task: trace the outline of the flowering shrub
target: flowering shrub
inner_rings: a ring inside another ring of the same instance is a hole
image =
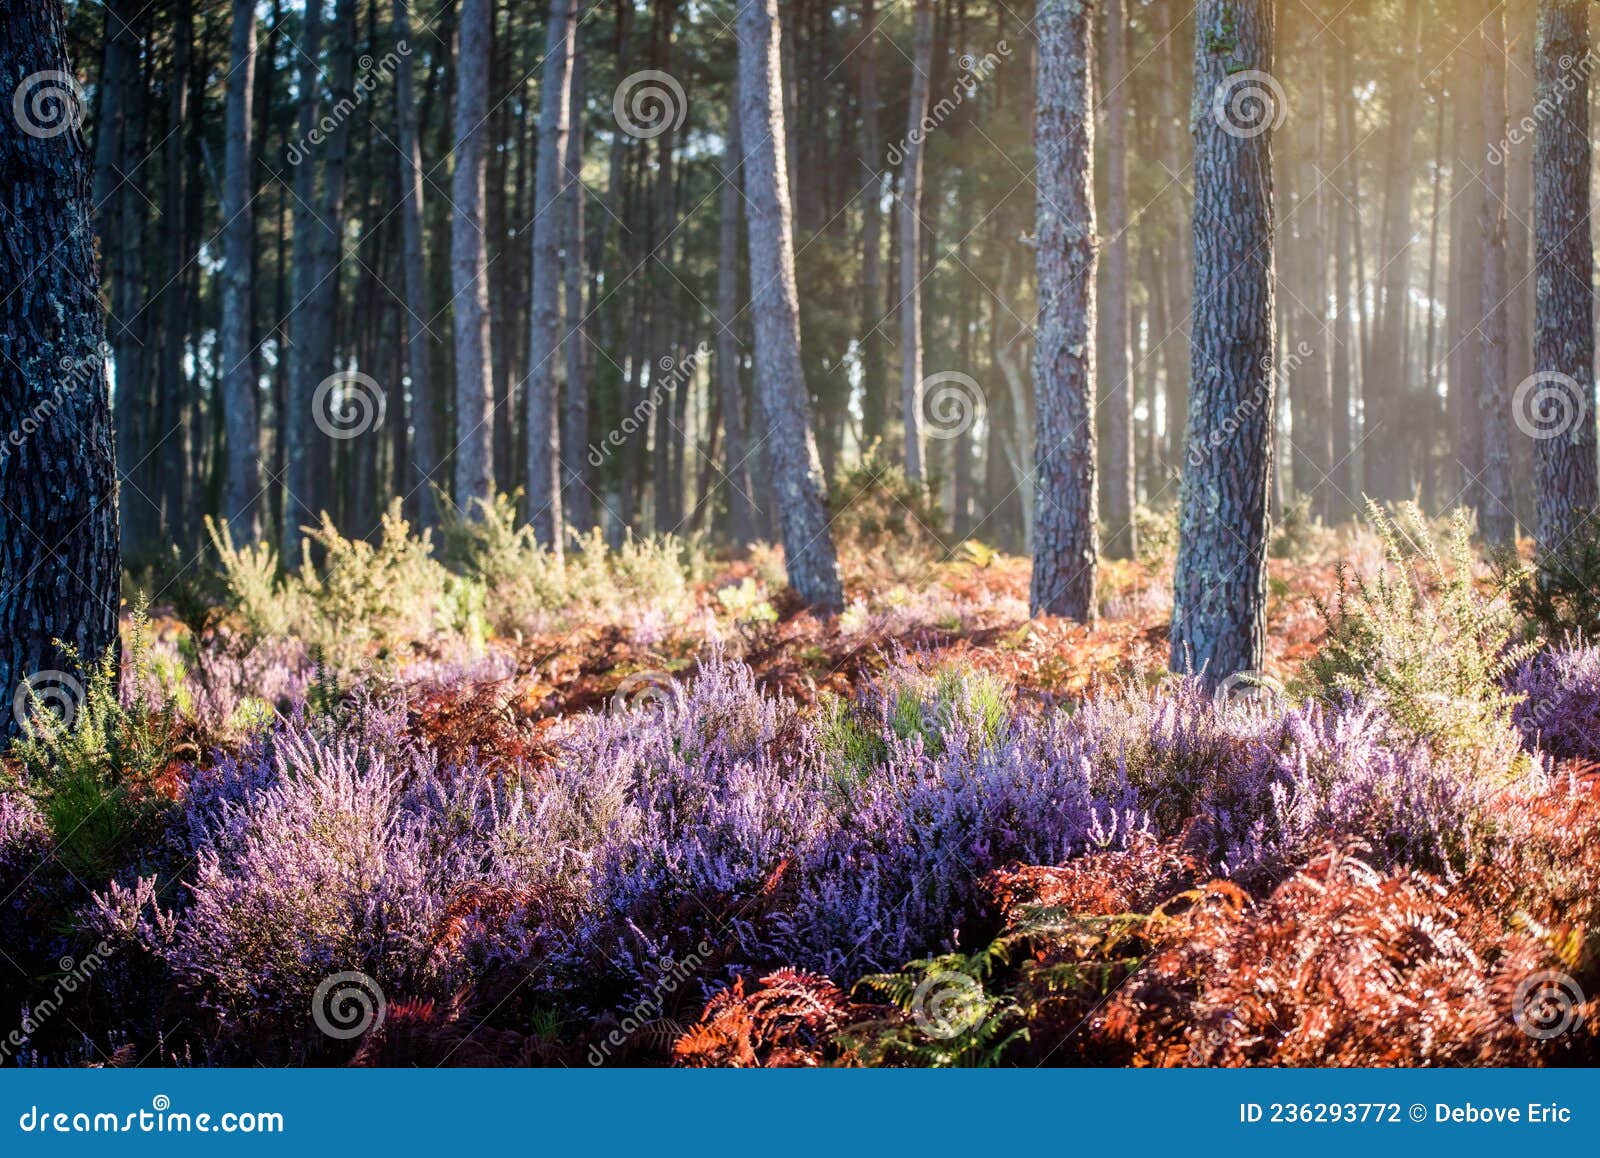
[[[1554,650],[1542,652],[1521,663],[1509,681],[1511,689],[1520,699],[1513,713],[1513,721],[1530,748],[1536,747],[1557,757],[1600,761],[1600,647],[1569,644]]]

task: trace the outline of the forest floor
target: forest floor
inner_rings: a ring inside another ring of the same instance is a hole
[[[1028,616],[1029,562],[972,544],[951,555],[857,530],[842,537],[847,610],[824,617],[788,602],[774,551],[718,561],[687,547],[592,550],[556,565],[516,536],[509,521],[431,546],[395,524],[378,546],[329,540],[324,571],[283,577],[268,553],[221,549],[218,587],[177,587],[128,621],[124,671],[80,672],[75,718],[37,716],[0,782],[0,924],[14,968],[0,997],[23,1008],[93,962],[71,1016],[25,1019],[17,1061],[86,1064],[665,1064],[709,1065],[1262,1064],[1566,1064],[1596,1059],[1600,943],[1600,652],[1583,646],[1523,645],[1485,566],[1389,557],[1372,527],[1308,528],[1274,545],[1266,668],[1239,701],[1167,673],[1170,561],[1157,541],[1144,559],[1103,563],[1095,624]],[[1406,581],[1352,597],[1343,573]]]

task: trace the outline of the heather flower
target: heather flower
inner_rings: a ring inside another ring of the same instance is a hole
[[[1541,653],[1521,663],[1510,679],[1511,690],[1522,697],[1513,712],[1513,721],[1527,746],[1538,748],[1558,758],[1600,760],[1600,647],[1579,643],[1572,643]]]

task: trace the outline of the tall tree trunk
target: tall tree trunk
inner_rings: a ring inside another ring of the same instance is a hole
[[[254,228],[252,177],[254,156],[251,141],[256,43],[255,3],[251,0],[233,0],[226,116],[226,151],[222,206],[224,259],[219,369],[224,400],[228,460],[223,512],[235,542],[254,543],[260,532],[258,497],[261,489],[259,428],[251,335],[252,263]]]
[[[920,483],[924,472],[924,451],[921,420],[923,365],[922,332],[922,204],[925,129],[923,123],[927,116],[933,45],[933,0],[917,0],[915,15],[915,39],[900,190],[899,220],[900,238],[901,406],[904,429],[904,456],[907,479]]]
[[[0,445],[0,689],[12,704],[29,702],[22,682],[33,686],[35,703],[71,711],[83,704],[78,666],[93,666],[117,640],[120,574],[116,473],[91,202],[91,167],[79,125],[83,102],[67,60],[63,13],[57,0],[0,0],[0,85],[13,98],[0,120],[0,224],[8,241],[0,249],[0,329],[7,351],[0,361],[0,429],[27,435]],[[0,741],[17,735],[19,712],[0,712]]]
[[[434,487],[444,485],[439,458],[439,411],[432,374],[429,324],[433,318],[429,300],[423,240],[423,177],[412,61],[409,0],[393,0],[393,27],[396,44],[403,46],[396,74],[397,131],[400,154],[402,227],[408,374],[410,378],[410,473],[401,480],[403,494],[415,493],[415,514],[420,528],[435,527],[439,518]]]
[[[1505,163],[1507,66],[1504,15],[1499,0],[1490,0],[1492,10],[1482,25],[1483,70],[1482,77],[1482,112],[1484,137],[1491,146],[1485,157],[1479,226],[1484,255],[1482,293],[1481,361],[1483,376],[1479,404],[1483,443],[1483,501],[1479,517],[1479,529],[1487,543],[1498,548],[1512,544],[1515,536],[1515,507],[1513,498],[1510,429],[1511,384],[1507,382],[1506,168]]]
[[[738,0],[740,114],[745,133],[744,167],[757,381],[767,435],[766,443],[781,524],[788,581],[803,602],[829,611],[843,607],[843,596],[809,410],[801,353],[782,93],[780,33],[776,0]]]
[[[1103,515],[1109,530],[1104,546],[1107,557],[1115,559],[1133,558],[1137,545],[1133,516],[1135,456],[1128,305],[1130,270],[1128,227],[1127,161],[1128,84],[1126,43],[1127,19],[1123,0],[1107,0],[1104,90],[1106,135],[1106,218],[1107,250],[1103,333],[1106,344],[1101,377],[1104,384],[1107,445],[1104,450]]]
[[[1536,445],[1537,543],[1544,550],[1559,549],[1579,525],[1584,512],[1600,513],[1597,467],[1594,373],[1593,260],[1590,226],[1591,145],[1589,135],[1589,15],[1585,0],[1541,0],[1535,65],[1538,107],[1547,113],[1538,124],[1535,145],[1535,376],[1514,401],[1516,415],[1533,429]]]
[[[1329,199],[1335,219],[1334,304],[1335,315],[1332,336],[1332,378],[1331,411],[1332,454],[1330,514],[1349,514],[1352,499],[1356,498],[1351,408],[1355,395],[1354,380],[1359,361],[1353,312],[1356,307],[1352,299],[1360,288],[1352,289],[1353,269],[1353,202],[1350,189],[1350,174],[1355,167],[1351,65],[1352,46],[1347,17],[1341,14],[1338,23],[1340,38],[1336,51],[1334,102],[1338,164],[1338,196]]]
[[[1478,53],[1472,50],[1477,37],[1476,20],[1468,18],[1464,32],[1464,45],[1454,79],[1456,144],[1451,187],[1453,244],[1458,248],[1451,266],[1458,306],[1452,320],[1454,354],[1448,400],[1454,439],[1454,457],[1459,468],[1459,501],[1475,511],[1482,507],[1482,427],[1477,406],[1484,378],[1479,346],[1479,332],[1483,317],[1482,304],[1483,249],[1477,227],[1482,195],[1477,186],[1485,149],[1479,90]]]
[[[1195,276],[1187,466],[1183,478],[1170,659],[1173,670],[1192,670],[1213,683],[1239,672],[1261,669],[1265,651],[1267,503],[1274,414],[1273,201],[1270,138],[1276,106],[1270,93],[1250,93],[1246,86],[1262,86],[1273,67],[1274,6],[1271,0],[1201,0],[1196,11],[1194,217]],[[1239,111],[1254,108],[1259,119],[1241,120]]]
[[[199,177],[189,172],[185,158],[188,142],[184,129],[189,119],[190,96],[196,70],[193,66],[194,10],[189,0],[179,0],[175,7],[171,73],[167,77],[168,104],[163,207],[166,265],[160,293],[162,309],[162,347],[156,403],[156,446],[152,453],[163,540],[187,551],[191,545],[191,520],[184,505],[183,480],[192,456],[187,444],[189,376],[184,368],[191,306],[191,283],[188,268],[193,249],[195,217],[189,216],[189,188]]]
[[[728,488],[730,538],[738,548],[746,547],[758,537],[751,485],[739,369],[740,354],[737,327],[739,314],[738,231],[742,190],[742,139],[737,93],[730,105],[720,195],[717,320],[718,326],[716,371],[724,436],[725,469],[723,481]]]
[[[488,99],[487,85],[491,47],[492,0],[462,0],[456,54],[455,165],[452,182],[451,257],[456,385],[455,505],[459,511],[476,518],[494,490],[493,455],[494,418],[489,347],[489,315],[487,297],[487,265],[483,224],[485,190]]]
[[[859,54],[863,162],[870,174],[862,196],[862,270],[860,322],[862,369],[862,443],[869,448],[884,436],[888,399],[887,372],[881,310],[883,287],[883,198],[886,182],[883,151],[879,89],[878,20],[875,0],[864,0],[860,11],[861,39]]]
[[[564,213],[563,269],[565,282],[565,389],[561,451],[565,465],[563,505],[567,521],[580,534],[588,532],[594,524],[592,485],[588,475],[587,453],[590,397],[584,292],[585,270],[585,190],[582,173],[585,145],[584,114],[587,67],[576,36],[574,40],[575,59],[571,70],[570,121],[562,198]]]
[[[291,147],[294,168],[292,338],[289,347],[288,397],[281,419],[285,461],[280,539],[281,557],[286,566],[295,567],[301,556],[302,524],[316,519],[318,513],[312,459],[313,397],[318,381],[329,371],[316,363],[318,321],[309,305],[317,287],[315,234],[324,228],[318,213],[318,166],[310,143],[320,118],[323,0],[308,0],[298,51],[300,65],[296,138]]]
[[[1092,2],[1050,2],[1041,7],[1036,25],[1039,47],[1035,141],[1037,153],[1037,274],[1039,305],[1034,364],[1036,432],[1031,609],[1036,614],[1063,615],[1089,622],[1096,615],[1097,523],[1095,403],[1096,242],[1093,173],[1094,142],[1091,69],[1094,39]]]
[[[531,325],[525,411],[527,424],[527,514],[538,542],[560,554],[564,538],[559,473],[559,432],[557,420],[557,356],[559,352],[561,196],[570,123],[572,61],[574,53],[576,10],[573,0],[551,0],[542,81],[532,243]]]

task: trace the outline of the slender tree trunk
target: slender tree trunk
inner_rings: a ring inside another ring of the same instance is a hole
[[[189,120],[190,95],[196,70],[193,66],[194,10],[189,0],[181,0],[175,5],[172,68],[168,81],[168,122],[164,147],[165,165],[163,209],[166,264],[161,290],[163,337],[157,396],[156,447],[151,456],[157,472],[156,490],[161,513],[160,531],[164,540],[188,551],[192,541],[191,521],[185,508],[182,482],[189,467],[188,428],[188,376],[185,369],[191,285],[187,270],[194,245],[194,218],[189,215],[189,187],[199,176],[189,172],[185,159],[188,142],[183,128]]]
[[[1133,558],[1137,545],[1133,517],[1135,464],[1128,300],[1130,273],[1128,226],[1127,163],[1128,88],[1126,43],[1127,19],[1123,0],[1107,0],[1104,91],[1106,135],[1106,221],[1107,249],[1103,333],[1106,342],[1101,377],[1106,393],[1104,402],[1107,442],[1104,452],[1103,513],[1108,532],[1104,546],[1107,557],[1115,559]]]
[[[751,487],[739,370],[738,309],[738,231],[742,191],[742,136],[736,93],[729,110],[727,141],[720,193],[720,219],[719,223],[717,377],[724,437],[725,468],[723,481],[728,489],[730,535],[736,547],[746,547],[758,537]]]
[[[410,379],[410,473],[401,479],[403,493],[415,493],[415,513],[420,527],[427,528],[437,525],[438,511],[434,488],[446,482],[439,472],[439,416],[431,369],[429,323],[433,316],[429,300],[423,240],[423,177],[413,73],[409,0],[393,0],[393,27],[396,44],[402,49],[396,75],[397,132],[400,152],[401,206],[408,372]]]
[[[1438,279],[1440,228],[1443,215],[1442,198],[1445,185],[1443,174],[1445,150],[1445,101],[1441,92],[1436,99],[1435,145],[1432,174],[1432,200],[1429,224],[1429,249],[1427,281],[1424,358],[1422,369],[1423,397],[1423,414],[1426,419],[1425,438],[1421,440],[1423,504],[1425,510],[1436,510],[1438,506],[1438,472],[1434,467],[1436,449],[1434,435],[1437,423],[1437,389],[1438,385],[1437,346]]]
[[[285,566],[296,566],[301,556],[302,524],[316,519],[317,511],[311,455],[312,399],[318,382],[329,370],[317,368],[315,332],[318,322],[309,306],[317,285],[314,235],[324,227],[318,216],[318,164],[310,142],[319,122],[321,48],[323,33],[323,0],[308,0],[298,51],[300,63],[297,128],[289,159],[295,162],[292,261],[293,279],[288,394],[282,419],[284,450],[281,555]]]
[[[884,164],[879,90],[878,19],[875,0],[864,0],[861,10],[860,89],[863,161],[870,173],[862,198],[863,230],[862,234],[861,337],[862,375],[862,441],[865,447],[874,446],[884,435],[888,396],[887,373],[881,310],[883,287],[883,198],[886,181]]]
[[[1332,437],[1331,514],[1348,514],[1356,496],[1351,408],[1355,394],[1354,381],[1359,359],[1353,316],[1354,306],[1352,288],[1353,208],[1349,175],[1357,163],[1354,157],[1350,31],[1347,18],[1342,14],[1338,23],[1340,42],[1337,46],[1334,101],[1338,165],[1338,196],[1329,199],[1336,222],[1334,274],[1334,323],[1332,335],[1332,360],[1331,429]]]
[[[1482,297],[1481,361],[1483,376],[1479,405],[1483,444],[1483,502],[1479,517],[1479,529],[1487,543],[1498,548],[1512,544],[1515,536],[1515,507],[1513,498],[1510,429],[1511,384],[1507,382],[1506,177],[1505,157],[1506,119],[1506,60],[1504,13],[1497,0],[1490,0],[1493,9],[1483,24],[1482,118],[1484,135],[1490,146],[1485,159],[1479,225],[1484,255]]]
[[[525,412],[527,417],[527,514],[538,542],[559,553],[564,543],[559,471],[559,433],[557,421],[557,355],[559,350],[561,194],[570,123],[572,61],[574,56],[576,9],[573,0],[551,0],[542,82],[532,241],[531,323]]]
[[[251,140],[256,44],[255,5],[252,0],[233,0],[229,73],[227,87],[225,170],[222,207],[224,259],[219,371],[224,398],[228,461],[223,513],[236,543],[254,543],[260,532],[258,497],[261,489],[259,429],[251,333],[252,257],[254,230],[252,175],[254,157]]]
[[[1459,308],[1452,322],[1455,362],[1449,386],[1449,407],[1453,426],[1455,458],[1459,469],[1460,502],[1476,511],[1482,508],[1482,431],[1478,401],[1482,390],[1483,372],[1479,346],[1482,311],[1483,246],[1476,227],[1483,197],[1478,185],[1485,147],[1479,92],[1478,53],[1471,50],[1477,37],[1476,20],[1467,20],[1461,59],[1456,71],[1455,112],[1457,143],[1452,182],[1453,233],[1459,240],[1453,271]]]
[[[1036,25],[1039,44],[1035,138],[1037,154],[1037,271],[1039,306],[1034,364],[1036,432],[1031,608],[1034,614],[1062,615],[1089,622],[1096,616],[1097,522],[1095,405],[1096,241],[1093,170],[1094,142],[1091,69],[1094,37],[1094,6],[1090,0],[1051,0],[1041,7]]]
[[[574,45],[575,58],[571,72],[570,119],[562,200],[564,209],[565,347],[565,393],[563,411],[562,457],[565,463],[563,505],[568,523],[579,533],[587,533],[594,525],[592,494],[586,455],[590,408],[584,291],[585,271],[585,187],[582,180],[583,155],[585,150],[584,115],[587,66],[575,36]]]
[[[923,367],[922,328],[922,201],[925,140],[924,121],[927,117],[933,45],[933,0],[917,0],[915,15],[915,39],[900,190],[899,222],[900,240],[901,404],[904,433],[904,456],[907,479],[920,483],[924,472],[924,450],[921,419]]]
[[[116,468],[106,372],[107,353],[95,256],[89,156],[80,129],[82,92],[62,81],[71,77],[61,5],[54,0],[0,0],[0,83],[14,99],[0,118],[0,216],[7,242],[0,245],[0,325],[7,355],[0,359],[0,430],[32,432],[18,442],[0,443],[0,689],[10,702],[28,704],[20,685],[28,681],[40,706],[82,707],[81,666],[93,666],[117,641],[120,576]],[[0,712],[0,741],[17,735],[19,712]]]
[[[1270,138],[1275,105],[1271,98],[1240,104],[1243,86],[1264,84],[1256,75],[1273,69],[1274,6],[1271,0],[1200,0],[1196,13],[1194,219],[1195,278],[1187,464],[1182,487],[1179,552],[1174,579],[1171,668],[1201,673],[1212,684],[1238,672],[1260,670],[1265,652],[1267,505],[1274,414],[1273,199]],[[1242,121],[1234,110],[1254,107],[1261,119]]]
[[[1535,65],[1538,107],[1547,113],[1538,124],[1535,145],[1535,377],[1514,401],[1515,413],[1532,428],[1536,451],[1537,543],[1546,551],[1560,548],[1579,526],[1585,513],[1600,513],[1597,467],[1594,373],[1593,252],[1591,241],[1590,42],[1588,6],[1583,0],[1541,0]]]
[[[788,581],[803,602],[829,611],[843,607],[843,596],[812,429],[801,353],[782,93],[780,33],[776,0],[738,0],[740,114],[745,138],[744,164],[757,382],[768,436],[766,443],[781,524]]]
[[[456,385],[455,506],[470,517],[479,517],[494,490],[493,454],[494,419],[489,348],[489,314],[487,298],[487,267],[483,226],[488,102],[487,81],[490,64],[492,0],[461,0],[456,66],[455,165],[452,182],[451,257]]]

